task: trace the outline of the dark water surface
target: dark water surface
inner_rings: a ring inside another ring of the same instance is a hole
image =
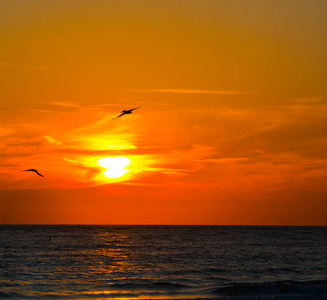
[[[327,227],[286,227],[264,226],[58,226],[0,225],[0,299],[111,299],[116,298],[163,299],[174,298],[179,299],[202,298],[229,299],[327,299]]]

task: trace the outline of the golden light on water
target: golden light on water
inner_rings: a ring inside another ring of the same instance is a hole
[[[131,170],[125,168],[131,164],[131,160],[129,158],[125,157],[106,157],[98,160],[98,164],[102,167],[108,169],[102,173],[105,177],[114,179],[117,178],[124,176],[124,175]]]

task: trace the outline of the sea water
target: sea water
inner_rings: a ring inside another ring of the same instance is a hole
[[[184,299],[199,298],[234,299],[327,299],[327,227],[287,227],[265,226],[64,226],[0,225],[0,298],[23,299],[111,299],[115,298],[162,299]]]

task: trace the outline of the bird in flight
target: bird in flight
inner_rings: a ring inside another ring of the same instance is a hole
[[[141,107],[142,106],[137,107],[132,109],[126,110],[121,111],[121,114],[114,118],[111,119],[114,119],[118,118],[126,114],[130,114],[135,110]]]
[[[30,171],[34,172],[38,175],[42,177],[45,177],[43,175],[39,173],[36,169],[28,169],[20,172],[23,172]]]

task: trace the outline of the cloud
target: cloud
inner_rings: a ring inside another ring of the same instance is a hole
[[[10,135],[13,133],[17,131],[18,130],[10,128],[4,127],[0,127],[0,137],[2,137]]]
[[[86,171],[84,178],[87,180],[91,179],[98,175],[100,172],[100,168],[98,167],[91,167],[86,165],[81,161],[74,158],[73,159],[67,158],[63,158],[63,160],[73,164],[74,166],[75,167]]]
[[[71,102],[65,101],[51,101],[47,103],[49,104],[58,106],[71,107],[79,108],[81,106],[79,105]]]
[[[225,157],[223,158],[211,158],[199,160],[197,161],[201,162],[213,164],[235,164],[250,163],[255,161],[256,160],[252,158],[242,157],[229,158]]]
[[[249,175],[259,177],[276,169],[277,175],[287,180],[297,172],[325,169],[324,163],[315,164],[314,157],[319,160],[325,159],[324,153],[327,148],[327,140],[323,140],[326,126],[325,117],[327,106],[305,105],[291,101],[287,105],[279,106],[238,108],[219,103],[212,107],[205,106],[196,108],[189,104],[191,110],[186,114],[180,114],[178,106],[165,114],[149,107],[149,111],[155,113],[155,118],[133,119],[129,122],[112,122],[105,108],[109,105],[80,105],[67,101],[54,101],[45,103],[52,109],[60,110],[50,116],[42,114],[25,115],[26,119],[21,120],[14,126],[15,130],[0,126],[0,135],[5,136],[1,155],[5,164],[11,164],[19,169],[25,165],[28,157],[29,164],[39,169],[39,165],[48,171],[48,175],[61,182],[53,181],[59,186],[67,186],[66,179],[73,188],[84,186],[108,184],[108,180],[99,180],[101,171],[95,161],[106,156],[130,156],[134,163],[134,169],[126,183],[142,185],[154,183],[159,185],[163,182],[178,184],[185,182],[204,184],[210,182],[229,185],[228,180],[240,180]],[[302,161],[306,158],[311,158],[310,164],[305,165],[294,171],[289,165],[298,165],[297,161]],[[278,153],[297,153],[297,160],[292,160],[287,157],[279,157]],[[174,90],[180,92],[211,93],[220,91]],[[12,176],[18,180],[20,173]],[[282,173],[284,167],[290,173]],[[262,180],[268,180],[269,174]]]
[[[0,62],[0,66],[14,68],[23,68],[27,69],[44,70],[52,70],[52,68],[48,67],[49,66],[37,65],[30,65],[20,64],[4,62]]]
[[[46,140],[47,140],[52,144],[60,145],[63,143],[55,139],[50,136],[45,136]]]
[[[166,93],[185,94],[210,94],[225,95],[252,94],[252,92],[244,91],[223,90],[207,90],[187,89],[135,89],[130,91],[136,92],[155,93]]]
[[[327,98],[326,96],[315,96],[311,97],[301,97],[295,98],[293,99],[293,103],[300,104],[321,104],[326,102]]]

